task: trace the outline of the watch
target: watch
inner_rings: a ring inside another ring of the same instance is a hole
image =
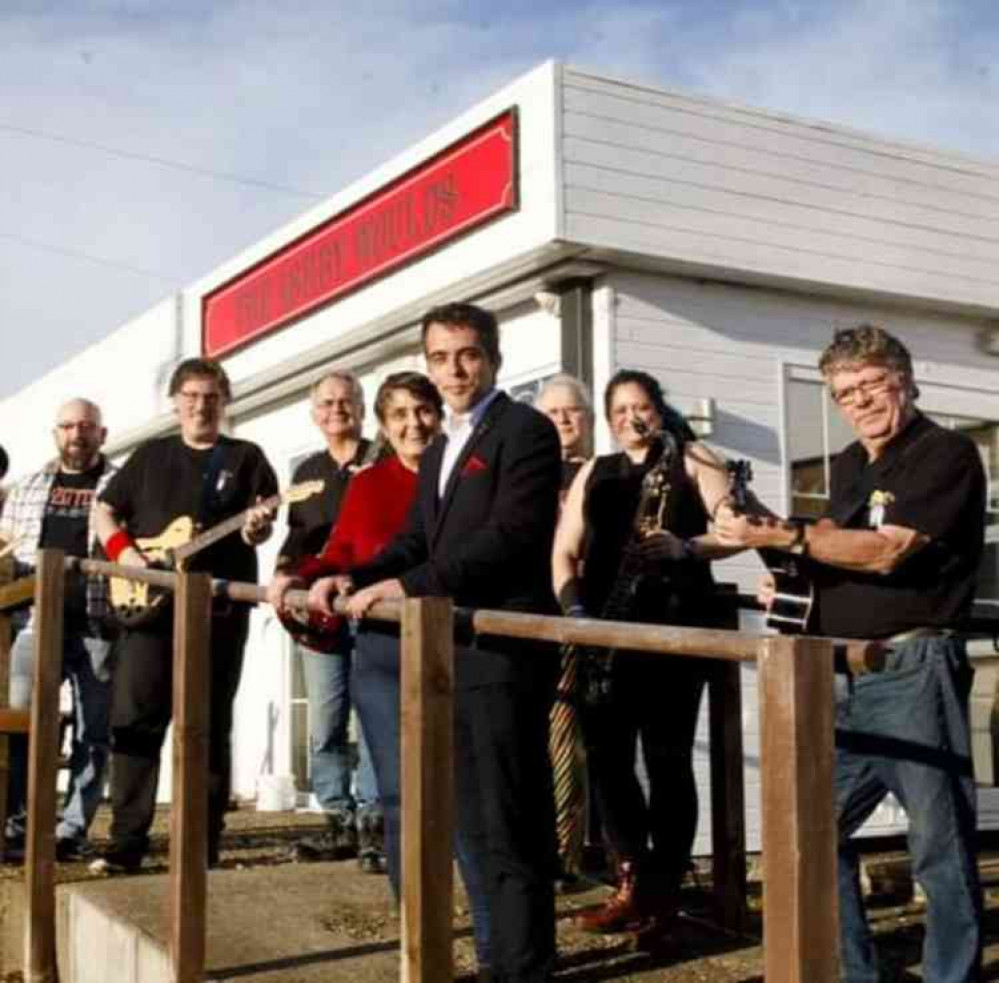
[[[806,524],[800,520],[790,520],[790,524],[794,527],[795,532],[795,536],[793,540],[786,549],[792,554],[802,556],[807,555],[808,551],[807,530]]]

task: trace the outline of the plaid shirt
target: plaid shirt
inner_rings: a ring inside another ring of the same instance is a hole
[[[36,555],[41,538],[46,507],[60,465],[57,459],[48,463],[39,471],[20,480],[9,489],[0,514],[0,537],[7,541],[17,540],[14,552],[17,577],[29,575],[35,570]],[[87,580],[87,612],[92,625],[96,628],[110,623],[111,616],[106,578],[89,576]],[[115,466],[102,455],[103,470],[94,493],[99,495],[116,470]],[[97,539],[92,517],[88,521],[88,539],[90,554],[94,555]]]

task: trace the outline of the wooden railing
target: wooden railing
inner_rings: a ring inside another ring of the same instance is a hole
[[[464,629],[484,634],[625,649],[654,658],[658,653],[715,660],[711,696],[713,847],[717,908],[722,922],[740,926],[745,904],[745,857],[739,664],[755,661],[758,669],[764,877],[764,959],[766,983],[831,983],[838,978],[838,930],[833,782],[833,654],[830,640],[757,636],[742,632],[653,626],[480,610],[456,612]],[[34,579],[0,588],[0,685],[4,682],[9,650],[9,610],[34,597],[37,626],[29,790],[30,822],[26,847],[25,979],[30,983],[56,981],[53,865],[63,578],[66,566],[76,566],[91,574],[123,576],[175,591],[174,652],[174,760],[170,847],[171,961],[176,983],[199,983],[204,978],[207,829],[207,672],[212,595],[255,604],[266,599],[260,586],[212,580],[205,574],[138,570],[95,561],[64,560],[61,552],[42,550]],[[454,684],[453,647],[456,613],[448,599],[427,598],[377,604],[369,616],[401,623],[402,711],[402,978],[410,983],[443,983],[452,979],[452,857],[453,807],[452,715]],[[4,763],[6,686],[0,686],[0,773]],[[305,592],[291,592],[289,604],[304,604]],[[23,717],[7,720],[12,730]]]

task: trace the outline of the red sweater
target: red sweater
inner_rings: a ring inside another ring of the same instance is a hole
[[[395,455],[359,472],[351,479],[340,513],[321,554],[317,557],[305,559],[298,572],[309,583],[324,576],[346,572],[354,567],[368,562],[381,552],[402,528],[416,494],[417,474],[404,467]]]

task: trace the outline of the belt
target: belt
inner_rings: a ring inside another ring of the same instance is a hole
[[[920,627],[901,632],[883,639],[863,643],[857,642],[849,643],[843,642],[834,646],[835,670],[854,676],[860,676],[883,671],[887,660],[886,657],[892,646],[920,639],[955,637],[956,633],[952,630],[927,627]]]
[[[926,627],[920,627],[901,632],[882,640],[886,643],[900,643],[920,639],[953,637],[955,633],[952,630],[946,629]]]

